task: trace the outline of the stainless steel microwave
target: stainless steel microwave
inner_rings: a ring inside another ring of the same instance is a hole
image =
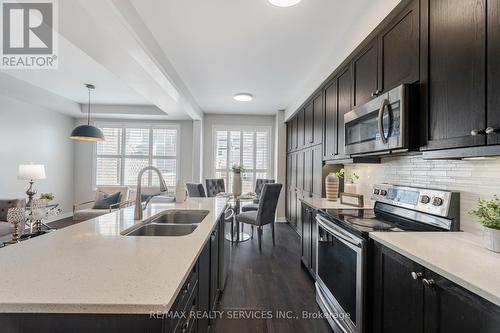
[[[410,104],[411,92],[413,90],[410,85],[405,84],[383,94],[361,106],[345,114],[344,117],[345,153],[350,155],[365,154],[379,154],[404,151],[409,149]],[[415,123],[410,126],[418,126],[418,122]]]

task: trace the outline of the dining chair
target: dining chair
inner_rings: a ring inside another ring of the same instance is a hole
[[[204,189],[203,184],[199,183],[186,183],[186,189],[187,187],[189,197],[206,197],[206,194]]]
[[[219,193],[225,192],[225,188],[224,179],[219,178],[221,179],[207,179],[205,180],[206,184],[206,193],[208,197],[214,197]]]
[[[257,211],[247,211],[236,215],[236,222],[249,224],[257,228],[258,238],[259,252],[261,252],[262,235],[263,231],[263,226],[271,223],[273,246],[275,245],[275,233],[274,226],[276,210],[279,197],[282,188],[282,184],[276,183],[268,183],[263,186],[261,195]]]
[[[250,211],[254,211],[258,210],[260,196],[264,185],[267,184],[275,183],[275,179],[256,179],[255,188],[256,198],[253,202],[253,203],[242,206],[241,209],[242,212]]]

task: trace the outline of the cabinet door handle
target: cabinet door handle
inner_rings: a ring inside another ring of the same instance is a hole
[[[411,272],[411,275],[414,280],[419,280],[423,278],[423,273],[419,272]]]
[[[382,92],[381,90],[378,90],[374,91],[371,95],[372,97],[379,96]]]
[[[472,129],[470,133],[473,136],[481,135],[485,135],[486,134],[486,130],[484,129]]]
[[[423,278],[422,280],[423,284],[427,287],[433,287],[435,285],[435,281],[433,279],[429,279]]]
[[[492,134],[496,132],[500,132],[500,128],[496,128],[489,126],[491,127],[487,127],[485,130],[485,133],[488,135]]]

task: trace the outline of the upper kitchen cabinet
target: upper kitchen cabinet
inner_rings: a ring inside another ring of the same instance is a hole
[[[478,146],[486,143],[486,42],[486,0],[426,0],[423,5],[428,6],[428,16],[423,14],[422,31],[422,38],[427,38],[427,42],[422,44],[429,46],[427,52],[422,52],[423,58],[428,54],[428,59],[424,62],[428,67],[427,90],[427,108],[428,122],[427,145],[424,149],[435,149]]]
[[[314,115],[313,102],[311,101],[305,106],[304,113],[304,128],[305,138],[304,143],[305,141],[305,146],[307,146],[311,145],[314,141],[314,131],[313,127],[314,119]]]
[[[313,119],[312,130],[313,132],[311,145],[321,144],[323,140],[323,114],[324,110],[323,103],[323,94],[321,93],[314,97],[313,102]]]
[[[419,22],[420,18],[419,11],[419,0],[414,0],[393,20],[383,30],[379,36],[379,60],[380,71],[378,87],[379,92],[384,92],[396,87],[404,83],[413,83],[419,81]]]
[[[500,0],[488,0],[488,7],[487,20],[488,24],[487,29],[487,62],[488,83],[487,92],[487,131],[487,144],[500,144],[500,65]]]
[[[353,81],[353,105],[357,106],[361,105],[373,97],[378,95],[379,92],[378,87],[378,60],[377,39],[375,38],[353,59],[352,64],[353,72],[354,76]]]
[[[323,126],[324,130],[323,149],[323,159],[326,160],[333,159],[338,152],[337,147],[337,135],[338,123],[337,100],[337,80],[333,79],[327,86],[324,91],[324,99],[325,103],[324,114],[324,121]]]
[[[338,115],[337,136],[337,153],[336,158],[348,158],[349,156],[345,155],[344,148],[345,137],[344,130],[344,114],[348,112],[352,109],[351,93],[352,89],[352,79],[351,68],[348,66],[341,71],[337,79],[338,90],[337,93],[337,111]]]
[[[298,112],[298,113],[296,117],[297,129],[297,149],[301,149],[305,147],[305,110],[303,109]]]

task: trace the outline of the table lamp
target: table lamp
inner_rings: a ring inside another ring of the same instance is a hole
[[[39,180],[46,179],[45,170],[44,165],[36,164],[30,164],[26,165],[19,165],[18,172],[18,180],[28,180],[30,185],[26,192],[29,199],[26,207],[30,207],[34,196],[37,192],[33,188],[34,180]]]

